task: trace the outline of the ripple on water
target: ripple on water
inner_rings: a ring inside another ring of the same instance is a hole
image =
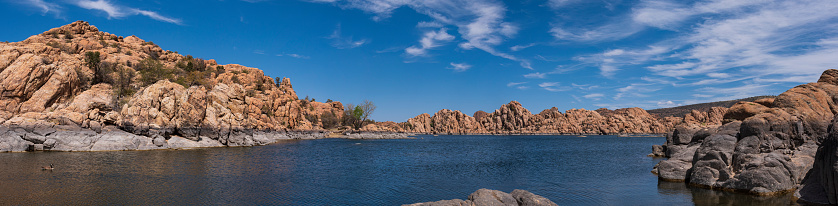
[[[477,189],[487,188],[510,192],[514,189],[524,189],[548,198],[561,205],[715,205],[722,204],[745,205],[789,205],[789,197],[756,198],[751,196],[688,188],[682,183],[661,183],[648,171],[660,160],[646,157],[652,145],[664,143],[665,139],[660,137],[627,138],[612,136],[592,136],[585,138],[570,136],[443,136],[422,136],[418,139],[396,140],[358,140],[328,139],[284,142],[258,147],[216,148],[170,151],[1,153],[0,159],[0,205],[62,204],[79,205],[95,205],[116,204],[147,205],[221,204],[228,205],[394,205],[450,199],[464,199]],[[41,171],[40,167],[51,163],[56,165],[55,171]]]

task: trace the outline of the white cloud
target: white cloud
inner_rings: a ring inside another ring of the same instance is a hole
[[[547,73],[534,72],[536,73],[532,73],[526,74],[523,76],[526,78],[539,79],[543,79],[546,78]]]
[[[510,47],[510,50],[514,51],[518,51],[537,45],[534,43],[530,43],[532,44],[522,45],[517,45]]]
[[[453,67],[449,67],[448,69],[451,69],[455,71],[456,72],[463,72],[471,68],[472,66],[468,64],[464,63],[453,63],[453,62],[449,64]]]
[[[412,46],[405,49],[406,53],[412,56],[427,56],[427,50],[430,49],[441,46],[441,42],[448,42],[453,41],[455,37],[447,33],[447,29],[443,28],[437,31],[427,31],[424,35],[420,40],[420,46]]]
[[[566,28],[562,28],[562,26],[554,25],[549,32],[557,39],[561,40],[585,42],[597,42],[619,40],[634,35],[634,34],[643,30],[644,26],[624,19],[620,21],[607,24],[591,29],[579,28],[570,29]]]
[[[661,89],[657,87],[649,84],[633,83],[628,86],[615,89],[618,93],[614,96],[614,100],[618,100],[624,97],[648,97],[647,93],[655,92]]]
[[[570,87],[562,86],[561,86],[559,82],[546,82],[538,84],[538,86],[548,91],[554,92],[567,91],[571,89]]]
[[[332,41],[331,45],[336,48],[341,49],[350,49],[354,48],[359,47],[369,42],[367,39],[354,40],[352,36],[346,37],[342,36],[341,33],[341,24],[338,24],[333,32],[327,39],[331,39]]]
[[[507,84],[507,87],[512,87],[528,83],[529,82],[511,82]]]
[[[514,24],[504,21],[506,9],[502,2],[493,0],[336,0],[326,2],[334,4],[346,9],[359,9],[374,14],[373,20],[379,20],[390,17],[392,12],[398,8],[405,6],[411,8],[417,12],[431,17],[434,21],[444,25],[452,25],[458,28],[458,32],[465,42],[459,44],[460,48],[468,50],[476,48],[496,56],[514,61],[523,62],[524,60],[512,55],[495,50],[495,47],[501,45],[506,38],[510,38],[516,35],[520,28]],[[424,51],[419,47],[415,47],[405,51],[409,53],[420,54]],[[524,67],[529,64],[520,64]]]
[[[181,20],[167,17],[161,15],[155,12],[136,9],[131,9],[131,11],[135,12],[135,13],[149,17],[156,20],[161,21],[177,24],[182,24]]]
[[[641,7],[633,11],[632,16],[632,20],[635,22],[646,25],[663,29],[671,29],[680,25],[680,23],[692,15],[692,10],[687,8],[683,5],[666,1],[645,1]]]
[[[678,104],[670,100],[666,101],[661,101],[657,102],[657,106],[661,108],[665,108],[672,107],[681,106],[681,104]]]
[[[523,85],[529,83],[527,82],[511,82],[507,84],[507,87],[512,87],[520,90],[524,90],[529,88],[529,86],[527,86]]]
[[[739,86],[725,88],[715,87],[705,87],[694,90],[702,97],[709,98],[708,101],[715,101],[737,99],[760,95],[765,95],[766,88],[771,85],[765,84],[759,84],[750,83]]]
[[[597,85],[583,84],[579,84],[571,83],[571,86],[578,89],[583,90],[590,90],[595,89],[600,87]]]
[[[61,10],[60,6],[54,3],[45,2],[44,0],[26,0],[22,2],[24,3],[37,8],[41,10],[43,15],[45,15],[48,13],[55,13],[56,15],[60,14]]]
[[[181,20],[164,16],[152,11],[143,10],[135,8],[125,7],[113,4],[109,1],[103,0],[79,0],[74,3],[79,7],[91,10],[99,10],[105,12],[108,16],[108,18],[120,18],[135,15],[141,15],[146,16],[155,20],[162,21],[170,23],[178,24],[182,24]]]
[[[280,57],[284,56],[291,57],[293,58],[304,59],[308,59],[311,57],[298,54],[292,53],[290,54],[277,54],[275,55]]]
[[[104,0],[98,0],[94,1],[86,0],[82,0],[75,2],[78,6],[86,9],[95,10],[99,10],[103,11],[107,13],[109,18],[119,18],[124,17],[128,15],[128,13],[124,12],[118,7],[113,5],[109,2]]]
[[[601,93],[591,93],[593,94],[588,94],[583,96],[584,98],[591,99],[598,99],[604,97],[605,95]]]

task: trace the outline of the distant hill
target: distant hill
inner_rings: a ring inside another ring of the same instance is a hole
[[[660,117],[672,117],[670,116],[679,117],[683,117],[687,114],[691,112],[691,110],[696,110],[705,112],[714,107],[723,107],[728,108],[732,106],[736,103],[742,101],[754,101],[758,99],[767,98],[773,98],[777,96],[755,96],[746,98],[733,100],[704,103],[688,105],[668,108],[664,108],[649,110],[647,110],[648,113],[657,115]]]

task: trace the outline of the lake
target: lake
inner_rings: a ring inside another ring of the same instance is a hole
[[[477,189],[486,188],[510,192],[515,189],[523,189],[545,197],[561,205],[793,205],[789,194],[778,197],[760,197],[685,187],[684,183],[660,183],[650,171],[660,159],[648,157],[652,145],[665,143],[664,137],[570,136],[441,136],[419,135],[418,139],[364,140],[330,139],[286,141],[266,146],[178,150],[102,152],[64,152],[0,153],[0,205],[62,204],[77,205],[127,204],[134,205],[185,204],[220,205],[396,205],[450,199],[464,199]],[[40,166],[56,165],[53,171],[42,171]]]

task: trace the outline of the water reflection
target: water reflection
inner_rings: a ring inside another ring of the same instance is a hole
[[[799,205],[792,200],[792,192],[777,196],[756,196],[745,194],[699,188],[689,187],[684,183],[659,181],[658,186],[658,192],[663,195],[669,196],[690,195],[694,204],[698,206],[715,206],[719,205],[742,206],[758,206],[781,205]]]

